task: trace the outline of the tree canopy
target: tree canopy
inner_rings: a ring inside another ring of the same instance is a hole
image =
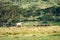
[[[0,26],[5,25],[13,25],[11,24],[19,22],[23,21],[21,22],[28,21],[40,21],[48,23],[49,22],[60,22],[60,2],[59,4],[60,1],[58,0],[49,0],[51,1],[47,0],[32,0],[34,1],[30,0],[1,0],[0,3]],[[47,3],[47,1],[48,1],[48,2]]]

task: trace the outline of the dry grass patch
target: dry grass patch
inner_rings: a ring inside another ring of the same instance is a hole
[[[0,36],[4,36],[15,35],[46,35],[51,34],[60,33],[60,27],[56,26],[57,27],[30,27],[32,28],[26,27],[14,27],[4,28],[0,28]]]

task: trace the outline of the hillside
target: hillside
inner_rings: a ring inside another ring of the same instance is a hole
[[[47,24],[51,22],[55,23],[56,21],[57,23],[60,22],[60,1],[59,0],[0,0],[0,7],[1,9],[0,9],[0,25],[15,25],[15,23],[19,22],[36,21],[41,23],[42,22],[42,23],[47,23]],[[60,24],[60,23],[59,24]]]

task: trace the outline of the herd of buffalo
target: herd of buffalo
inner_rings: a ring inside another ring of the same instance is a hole
[[[34,24],[33,26],[35,27],[46,26],[50,26],[50,24]],[[18,27],[20,27],[24,24],[22,23],[16,23],[17,28]],[[28,26],[30,25],[26,25],[24,26]]]
[[[49,24],[33,24],[34,27],[46,26],[52,26]],[[16,23],[15,26],[17,27],[28,26],[30,25],[23,25],[23,23],[19,22],[21,23]],[[1,22],[0,25],[1,27]]]

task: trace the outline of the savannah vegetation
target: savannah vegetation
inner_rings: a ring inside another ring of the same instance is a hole
[[[60,40],[60,0],[0,0],[0,40]],[[38,26],[32,26],[37,24],[48,24],[51,26],[40,26],[36,27]],[[19,22],[23,22],[22,26],[20,27],[16,27],[16,23],[18,23]]]
[[[10,28],[6,27],[1,27],[0,30],[0,40],[60,40],[60,27],[58,26],[51,26],[47,27],[8,27]]]
[[[40,24],[46,23],[47,24],[56,25],[60,25],[60,0],[0,0],[0,26],[15,26],[16,23],[21,22],[25,22],[23,23],[28,22],[30,23],[31,21],[33,23],[34,22],[38,22]]]

